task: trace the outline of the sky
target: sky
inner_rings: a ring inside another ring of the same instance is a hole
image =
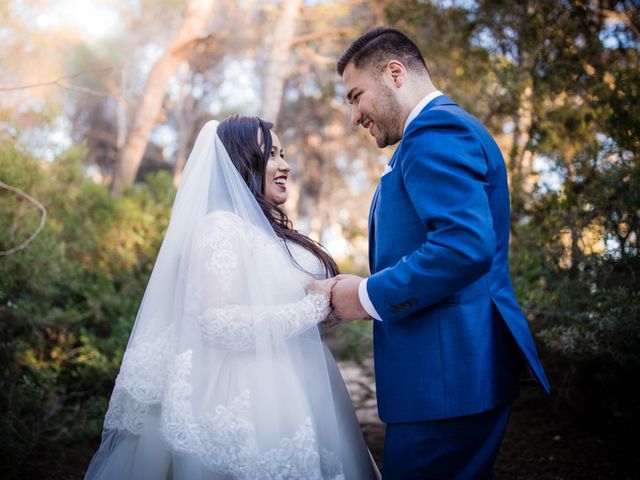
[[[91,38],[99,38],[115,32],[120,28],[120,21],[117,11],[108,3],[97,0],[50,0],[46,6],[30,7],[20,0],[11,0],[10,11],[12,16],[20,17],[27,16],[33,19],[37,27],[43,30],[48,30],[68,26],[73,27],[85,36]]]

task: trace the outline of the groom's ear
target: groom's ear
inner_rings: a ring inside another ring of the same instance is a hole
[[[392,83],[397,89],[403,86],[406,80],[406,69],[400,61],[396,60],[390,60],[387,64],[385,71]]]

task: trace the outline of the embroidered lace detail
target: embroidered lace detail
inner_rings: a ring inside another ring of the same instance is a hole
[[[242,276],[244,270],[239,259],[239,252],[245,252],[243,262],[251,262],[250,256],[264,259],[281,257],[284,263],[289,261],[280,244],[261,230],[229,213],[219,212],[208,217],[204,224],[201,245],[204,249],[206,275],[202,278],[195,276],[192,283],[206,286],[201,290],[190,283],[187,287],[187,309],[197,320],[204,343],[229,351],[248,351],[256,348],[256,337],[285,340],[300,334],[306,330],[317,325],[326,318],[330,310],[329,297],[318,293],[309,294],[300,300],[291,303],[274,305],[245,305],[237,293],[242,291],[245,280]],[[322,268],[317,259],[309,252],[293,244],[290,249],[302,267],[314,273]],[[298,271],[301,283],[309,276]]]
[[[104,424],[104,428],[108,430],[127,430],[135,434],[141,434],[144,423],[144,418],[149,408],[149,404],[145,402],[141,402],[132,397],[124,388],[120,387],[116,384],[109,403],[109,407],[105,416]]]
[[[243,239],[245,232],[241,231],[242,225],[232,219],[229,215],[219,214],[216,218],[215,222],[206,222],[200,239],[200,247],[207,247],[211,253],[204,266],[207,271],[223,278],[230,275],[233,270],[238,267],[239,259],[231,239]],[[220,285],[224,288],[228,284],[223,283]]]
[[[263,452],[257,446],[256,433],[249,416],[251,398],[248,389],[225,406],[220,404],[212,414],[199,419],[194,416],[189,397],[192,390],[187,380],[191,367],[192,352],[189,350],[177,356],[171,372],[162,418],[162,433],[173,448],[178,451],[197,455],[204,465],[211,470],[240,480],[279,479],[283,480],[304,479],[321,479],[344,480],[340,463],[332,452],[322,449],[322,456],[319,453],[315,434],[310,417],[306,419],[292,437],[282,439],[277,447]]]
[[[154,338],[150,338],[145,335],[134,345],[128,347],[125,353],[120,371],[117,377],[103,426],[108,429],[126,429],[133,433],[141,433],[144,417],[150,404],[160,402],[164,389],[166,368],[165,363],[168,353],[169,340],[173,332],[169,328],[165,333]]]
[[[264,332],[267,327],[274,338],[287,339],[297,335],[314,326],[326,318],[330,310],[330,301],[328,296],[320,293],[309,293],[300,301],[288,304],[271,306],[261,306],[253,310],[249,307],[236,305],[228,306],[210,307],[197,319],[201,329],[202,337],[205,343],[233,351],[245,351],[255,348],[256,332]]]

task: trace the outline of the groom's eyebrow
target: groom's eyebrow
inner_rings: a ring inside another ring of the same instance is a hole
[[[357,88],[358,87],[352,87],[348,92],[346,96],[346,100],[350,103],[352,103],[352,97],[354,93]]]

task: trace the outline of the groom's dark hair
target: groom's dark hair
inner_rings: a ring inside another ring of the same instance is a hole
[[[423,57],[416,44],[403,33],[391,27],[377,27],[369,30],[351,44],[337,62],[337,73],[342,76],[347,65],[352,62],[357,69],[368,69],[372,71],[382,71],[390,60],[395,59],[401,61],[406,68],[416,73],[429,73]]]

